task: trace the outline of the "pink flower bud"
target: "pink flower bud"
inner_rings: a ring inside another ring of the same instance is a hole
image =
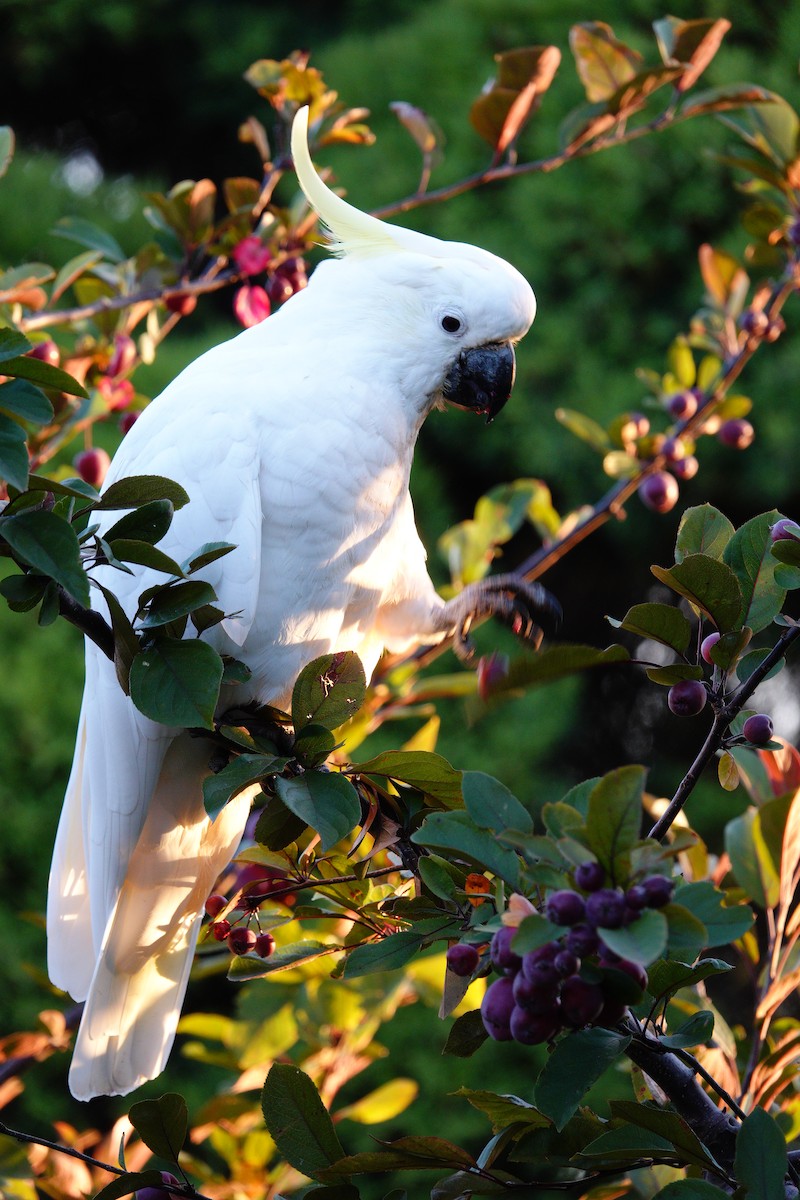
[[[256,285],[245,285],[235,292],[234,301],[234,311],[237,318],[243,326],[248,328],[260,323],[270,315],[271,308],[269,298],[264,288]]]

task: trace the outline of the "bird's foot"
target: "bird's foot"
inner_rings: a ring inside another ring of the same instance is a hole
[[[528,581],[512,572],[483,579],[469,585],[456,597],[446,604],[444,615],[453,637],[453,650],[462,661],[468,661],[474,655],[474,647],[469,636],[470,629],[477,620],[490,616],[504,622],[524,644],[538,648],[544,635],[539,621],[551,627],[557,624],[561,617],[561,608],[556,599],[540,584]]]

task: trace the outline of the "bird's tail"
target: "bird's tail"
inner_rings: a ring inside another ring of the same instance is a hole
[[[202,782],[208,771],[208,747],[203,741],[183,734],[170,746],[122,887],[108,921],[75,1046],[69,1081],[74,1097],[85,1100],[98,1095],[123,1095],[162,1072],[174,1038],[205,902],[217,877],[237,851],[256,786],[233,798],[212,824],[203,807]]]

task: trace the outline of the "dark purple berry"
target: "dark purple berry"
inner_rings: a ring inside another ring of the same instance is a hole
[[[628,906],[634,909],[639,910],[648,907],[647,889],[640,883],[631,886],[625,894],[625,901]]]
[[[477,966],[479,959],[479,953],[475,946],[465,943],[459,943],[449,947],[446,955],[447,967],[455,975],[462,978],[469,978]]]
[[[590,895],[586,903],[586,919],[590,926],[613,929],[621,927],[624,921],[625,911],[625,900],[622,892],[615,889],[604,888]]]
[[[647,476],[639,486],[638,491],[639,496],[645,506],[658,513],[668,513],[675,505],[679,496],[678,484],[671,474],[661,471]]]
[[[740,328],[748,334],[758,337],[763,337],[767,331],[770,323],[767,314],[762,310],[758,310],[750,308],[743,313],[740,319]]]
[[[647,903],[649,908],[661,908],[670,901],[674,888],[673,880],[663,875],[653,875],[642,881],[642,885],[645,889],[648,897]]]
[[[521,957],[511,949],[511,943],[517,931],[516,927],[504,926],[493,935],[490,945],[490,955],[492,963],[496,971],[501,974],[514,974],[521,966]]]
[[[227,943],[232,952],[237,955],[242,955],[246,954],[255,948],[257,936],[253,930],[245,927],[234,927],[227,936]]]
[[[148,1188],[139,1189],[136,1193],[137,1200],[174,1200],[174,1194],[163,1187],[146,1187]],[[161,1177],[164,1184],[171,1185],[177,1188],[181,1186],[177,1178],[172,1174],[168,1172],[161,1172]]]
[[[604,1027],[613,1027],[621,1020],[627,1010],[627,1004],[616,997],[610,997],[605,999],[601,1011],[594,1021],[595,1025],[600,1025]]]
[[[561,1007],[561,1014],[565,1023],[578,1028],[590,1023],[598,1017],[604,1007],[604,996],[599,986],[589,983],[576,974],[564,980],[560,995]]]
[[[673,714],[684,717],[694,716],[699,714],[705,706],[707,698],[706,689],[699,680],[688,679],[679,681],[670,688],[668,694],[668,705]]]
[[[551,1039],[560,1028],[560,1023],[557,1015],[537,1014],[516,1005],[512,1012],[510,1020],[510,1032],[513,1039],[524,1045],[535,1045],[543,1043]]]
[[[486,991],[481,1006],[481,1017],[485,1028],[490,1037],[498,1041],[504,1041],[511,1040],[510,1021],[514,1006],[512,980],[508,977],[503,977],[493,982]]]
[[[800,541],[800,526],[795,522],[787,518],[781,518],[770,527],[770,536],[772,543],[783,540]]]
[[[685,459],[687,452],[686,443],[679,437],[670,437],[665,440],[661,448],[661,452],[669,463],[672,464]]]
[[[565,940],[567,948],[578,956],[584,958],[596,952],[599,946],[599,938],[595,931],[587,925],[582,924],[573,927],[569,932]]]
[[[563,977],[567,977],[578,972],[580,965],[580,960],[572,951],[565,949],[560,952],[555,958],[553,964],[558,974]]]
[[[648,984],[648,978],[646,970],[640,964],[624,959],[620,959],[612,964],[602,964],[611,966],[616,970],[623,972],[635,981],[643,990],[647,988]]]
[[[528,980],[540,987],[547,987],[554,986],[561,977],[555,965],[554,961],[545,959],[529,961],[527,954],[523,960],[523,972]]]
[[[575,884],[586,892],[595,892],[604,885],[606,876],[605,870],[599,862],[592,861],[578,864],[575,871]]]
[[[523,955],[523,969],[526,962],[531,963],[542,961],[553,961],[562,948],[562,943],[559,941],[551,941]]]
[[[743,728],[743,735],[747,740],[756,745],[765,745],[772,739],[773,731],[773,722],[767,714],[753,714],[746,719]]]
[[[695,477],[699,470],[699,460],[693,455],[686,455],[685,457],[676,460],[670,464],[670,469],[677,479],[684,481],[688,481]]]
[[[688,420],[696,413],[698,406],[698,398],[693,390],[688,389],[671,395],[668,399],[666,405],[669,414],[676,420]]]
[[[515,1003],[519,1006],[541,1015],[553,1014],[558,1008],[557,987],[557,982],[546,985],[541,985],[531,981],[524,973],[520,972],[513,979],[513,992]]]
[[[262,958],[267,958],[274,952],[276,943],[272,934],[268,932],[257,934],[254,950],[256,954]]]
[[[732,449],[743,450],[749,447],[754,440],[755,432],[753,426],[749,421],[739,418],[735,418],[726,421],[721,425],[717,435],[719,441],[724,445]]]
[[[548,896],[545,906],[545,914],[548,920],[555,924],[563,926],[573,926],[583,919],[585,907],[585,902],[582,896],[570,889],[563,889],[552,893]]]

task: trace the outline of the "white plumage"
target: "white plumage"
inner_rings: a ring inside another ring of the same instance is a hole
[[[443,242],[379,222],[336,197],[316,176],[307,151],[305,109],[294,122],[293,151],[302,188],[333,236],[338,257],[319,266],[307,287],[269,319],[195,360],[145,412],[121,444],[106,483],[133,474],[159,474],[180,482],[190,496],[160,546],[179,562],[205,541],[235,542],[237,549],[203,570],[228,618],[203,636],[220,651],[244,660],[252,670],[251,682],[226,692],[223,705],[254,701],[286,707],[296,675],[314,657],[334,650],[356,650],[369,676],[382,652],[439,640],[468,612],[469,591],[447,605],[437,596],[428,575],[407,487],[414,446],[423,418],[446,398],[491,414],[505,401],[514,369],[510,345],[527,331],[536,310],[531,288],[511,266],[478,248]],[[205,900],[241,839],[252,795],[242,792],[211,824],[203,809],[201,784],[208,771],[208,748],[177,729],[154,723],[139,714],[117,684],[113,665],[87,641],[85,690],[75,755],[54,852],[48,903],[48,956],[51,980],[86,1004],[69,1076],[75,1097],[126,1093],[162,1071],[175,1031]],[[95,574],[133,616],[140,591],[165,578],[143,569],[130,576],[102,567]]]

